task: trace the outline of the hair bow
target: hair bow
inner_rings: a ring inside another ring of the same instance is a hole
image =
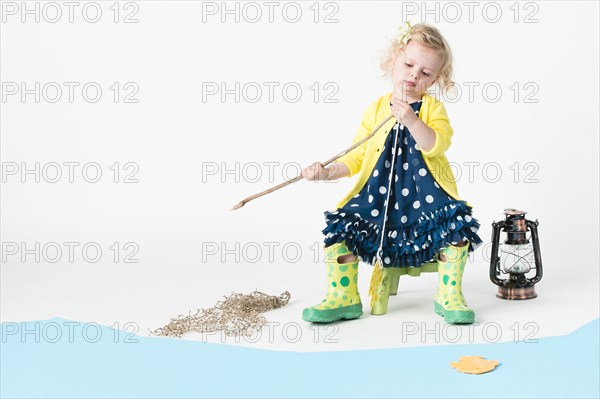
[[[409,21],[407,21],[399,28],[400,34],[398,40],[399,43],[407,44],[411,37],[410,34],[411,26]]]

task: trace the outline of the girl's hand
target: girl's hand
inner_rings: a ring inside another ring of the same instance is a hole
[[[392,103],[391,108],[392,113],[400,123],[401,123],[405,126],[409,126],[418,118],[412,108],[407,101],[402,100],[401,98],[396,96],[392,96],[391,103]]]
[[[320,162],[316,162],[304,168],[303,168],[301,173],[303,178],[309,181],[328,180],[328,177],[331,171],[323,166]]]

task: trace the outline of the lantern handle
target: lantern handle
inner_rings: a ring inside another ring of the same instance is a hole
[[[501,229],[506,225],[504,221],[497,222],[499,223],[494,222],[493,225],[492,246],[491,255],[491,261],[489,275],[492,282],[498,286],[502,286],[505,280],[498,278],[497,273],[499,271],[499,267],[500,259],[498,255],[499,245],[499,237]]]
[[[543,274],[542,263],[537,226],[539,223],[537,220],[534,222],[526,219],[526,225],[530,228],[531,232],[531,237],[533,242],[534,252],[534,256],[536,267],[536,275],[532,278],[528,280],[533,284],[535,284],[541,280]]]

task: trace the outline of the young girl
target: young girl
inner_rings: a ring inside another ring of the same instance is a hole
[[[386,314],[388,296],[396,294],[399,275],[419,276],[421,272],[439,272],[439,284],[434,301],[434,311],[450,323],[473,323],[474,311],[468,307],[461,290],[462,275],[468,254],[482,243],[478,235],[479,223],[471,215],[471,205],[459,198],[456,183],[445,154],[450,145],[453,132],[444,105],[426,92],[435,82],[445,91],[452,87],[452,55],[448,44],[437,29],[426,24],[418,24],[412,27],[407,22],[401,29],[400,37],[393,42],[381,66],[387,75],[392,77],[393,91],[380,97],[369,106],[354,139],[354,144],[367,136],[390,115],[394,116],[378,130],[373,137],[326,168],[317,162],[301,170],[306,180],[332,180],[360,173],[356,185],[337,205],[335,211],[325,211],[324,246],[328,277],[328,290],[323,302],[303,310],[303,320],[311,322],[330,322],[342,319],[353,319],[362,316],[362,305],[357,286],[359,260],[383,266],[383,277],[376,284],[377,297],[371,301],[371,314]]]

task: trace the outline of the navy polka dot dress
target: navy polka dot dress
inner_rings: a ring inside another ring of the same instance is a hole
[[[367,182],[358,194],[337,210],[324,212],[327,226],[323,231],[325,246],[344,241],[350,250],[364,262],[374,265],[383,233],[382,258],[384,267],[417,267],[425,263],[435,261],[435,256],[441,248],[466,240],[470,242],[468,253],[474,250],[483,242],[477,234],[480,224],[471,215],[471,209],[465,201],[453,199],[438,184],[429,172],[417,144],[406,127],[397,123],[389,133],[380,156]],[[418,117],[422,100],[410,104]]]

